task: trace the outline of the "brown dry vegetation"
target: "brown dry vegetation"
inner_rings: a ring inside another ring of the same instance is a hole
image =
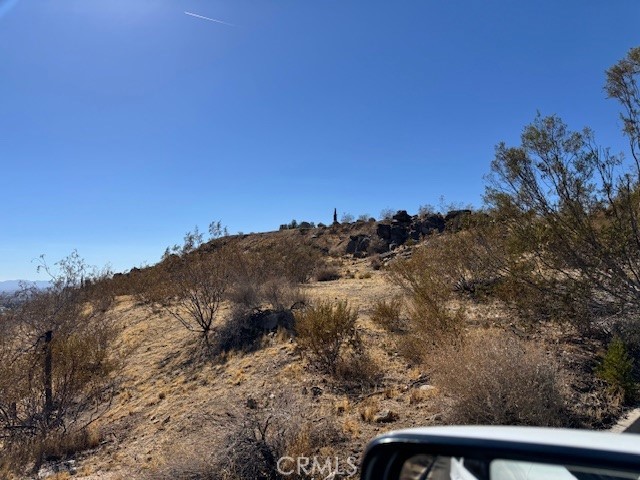
[[[199,338],[183,326],[170,311],[144,300],[144,290],[161,269],[147,269],[116,280],[122,284],[109,287],[121,293],[106,313],[119,333],[111,347],[122,362],[122,368],[113,374],[119,385],[109,408],[92,425],[92,434],[58,441],[56,459],[76,458],[79,479],[153,478],[251,478],[273,474],[273,459],[282,456],[360,456],[368,440],[387,429],[457,422],[513,423],[602,427],[610,423],[620,408],[608,402],[606,385],[592,373],[604,344],[596,339],[584,337],[570,325],[519,323],[502,301],[455,290],[459,267],[444,262],[460,262],[448,254],[467,238],[465,232],[430,237],[429,241],[403,250],[387,266],[376,270],[368,258],[328,257],[351,234],[344,225],[338,230],[287,231],[218,240],[263,266],[268,263],[261,255],[263,247],[270,258],[278,241],[298,241],[319,253],[315,262],[329,262],[342,273],[338,280],[301,283],[275,275],[263,275],[259,284],[249,283],[250,274],[239,274],[240,282],[229,284],[229,293],[220,304],[211,327],[211,346],[220,338],[227,338],[229,348],[204,348]],[[268,332],[254,329],[250,344],[234,343],[252,320],[245,312],[288,311],[286,298],[303,299],[306,309],[297,310],[300,331],[280,327]],[[319,328],[332,311],[337,335],[344,335],[336,351],[324,351],[310,340],[333,333]],[[486,409],[488,393],[498,394],[505,403],[492,412]],[[442,273],[439,278],[419,276],[426,264]],[[202,253],[219,251],[215,246],[204,245]],[[252,292],[239,296],[238,285]],[[313,242],[324,237],[322,247]]]

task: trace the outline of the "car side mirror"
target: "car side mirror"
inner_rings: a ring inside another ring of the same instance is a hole
[[[640,479],[640,437],[633,434],[623,434],[578,430],[525,427],[470,427],[434,427],[403,430],[389,433],[373,440],[368,446],[364,456],[361,471],[361,478],[367,480],[444,480],[488,480],[553,479],[602,480]]]

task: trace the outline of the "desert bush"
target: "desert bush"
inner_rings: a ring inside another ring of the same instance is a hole
[[[60,460],[72,457],[74,454],[95,448],[99,445],[102,439],[102,432],[96,427],[90,425],[79,429],[68,432],[59,432],[47,438],[43,444],[38,446],[42,450],[37,454],[47,461],[56,460]]]
[[[623,342],[628,353],[634,361],[640,358],[640,318],[621,318],[611,324],[611,337],[619,337]],[[634,368],[637,368],[637,363]]]
[[[289,308],[298,303],[304,303],[306,300],[298,285],[309,280],[317,268],[321,268],[323,262],[320,253],[312,247],[285,239],[280,242],[263,246],[259,250],[245,251],[235,248],[229,260],[232,270],[233,286],[230,291],[229,297],[233,302],[241,305],[248,309],[265,307],[265,303],[269,304],[271,308]]]
[[[629,404],[637,398],[637,386],[633,374],[634,362],[628,353],[624,342],[618,337],[614,337],[608,346],[607,351],[601,363],[596,370],[597,375],[607,382],[610,390],[614,395],[622,399],[623,403]]]
[[[83,447],[84,443],[77,441],[85,426],[106,410],[114,393],[118,366],[117,355],[113,350],[116,330],[105,312],[91,304],[92,299],[86,287],[88,279],[93,279],[91,271],[75,252],[56,264],[57,269],[50,269],[44,262],[41,266],[52,276],[52,286],[43,291],[25,289],[20,293],[25,297],[20,307],[12,312],[0,332],[0,456],[16,468],[24,468],[26,460],[39,466],[54,444],[70,445],[67,450]],[[30,453],[21,458],[25,451]]]
[[[334,266],[327,265],[320,268],[316,271],[316,280],[320,282],[337,280],[341,278],[340,270]]]
[[[425,339],[423,333],[414,334],[410,331],[405,334],[397,336],[395,340],[396,346],[398,353],[412,365],[418,365],[424,362],[433,352],[433,345],[429,339]]]
[[[362,349],[355,351],[351,351],[341,356],[337,361],[335,372],[335,377],[339,383],[339,387],[349,393],[359,393],[370,390],[378,386],[382,382],[384,375],[384,370],[380,364],[367,352]]]
[[[265,334],[280,329],[293,335],[295,321],[293,311],[289,309],[266,310],[253,309],[249,310],[237,304],[232,310],[230,315],[216,328],[211,345],[213,354],[220,354],[232,351],[250,352],[258,349]]]
[[[385,208],[380,212],[379,217],[378,217],[380,221],[391,221],[393,217],[396,213],[396,211],[390,208]]]
[[[304,471],[294,472],[290,475],[285,475],[279,472],[277,466],[278,459],[285,457],[293,458],[302,457],[309,458],[319,454],[321,448],[333,447],[343,440],[332,420],[328,418],[321,420],[311,418],[300,401],[278,400],[261,405],[256,402],[252,408],[246,408],[241,422],[226,439],[223,453],[218,461],[218,471],[224,473],[223,478],[228,478],[253,480],[257,478],[272,479],[292,478],[297,479],[308,478]],[[282,465],[286,469],[292,465]]]
[[[261,294],[263,302],[266,302],[267,306],[272,309],[278,311],[284,311],[302,307],[307,304],[309,300],[306,295],[298,285],[286,279],[278,278],[270,278],[260,285]]]
[[[322,302],[316,305],[297,311],[295,315],[298,346],[304,352],[309,355],[313,365],[324,371],[335,374],[339,364],[339,360],[346,350],[358,352],[362,347],[359,335],[355,325],[359,313],[350,307],[346,301],[333,302]]]
[[[156,480],[183,478],[191,478],[201,480],[247,480],[262,479],[291,480],[318,478],[318,471],[298,471],[287,459],[308,458],[332,458],[345,440],[331,417],[317,417],[298,393],[289,390],[265,399],[248,398],[244,406],[234,406],[226,413],[234,419],[232,424],[222,423],[212,430],[205,429],[198,433],[197,443],[173,444],[162,465],[152,470],[145,478]],[[278,461],[282,457],[285,461],[280,463],[280,471],[278,471]],[[332,473],[324,470],[323,479]],[[210,445],[217,445],[214,450]]]
[[[320,251],[309,245],[294,239],[284,238],[256,253],[262,266],[273,277],[287,278],[291,283],[307,283],[311,278],[316,268],[322,264],[322,259]]]
[[[152,272],[147,273],[147,284],[141,293],[144,302],[152,308],[166,311],[189,330],[199,333],[204,343],[209,345],[211,331],[219,309],[231,282],[230,257],[230,249],[223,245],[208,252],[202,251],[202,237],[195,229],[195,233],[186,233],[183,246],[173,248],[174,253],[166,256],[161,264],[155,267]]]
[[[640,107],[640,92],[637,83],[640,72],[640,48],[634,48],[620,61],[608,70],[605,88],[609,97],[618,100],[622,106],[623,131],[629,140],[632,162],[626,164],[622,158],[597,145],[591,130],[571,131],[558,116],[538,117],[522,133],[520,147],[507,147],[503,142],[497,146],[486,196],[496,218],[508,233],[512,256],[509,277],[516,284],[538,289],[542,300],[538,305],[553,304],[560,314],[589,330],[596,318],[621,313],[627,315],[640,309],[640,239],[638,199],[640,195]]]
[[[380,403],[378,399],[374,397],[368,397],[358,406],[358,411],[360,415],[361,420],[366,423],[373,423],[376,415],[380,409]]]
[[[434,382],[449,396],[452,403],[448,416],[450,422],[462,424],[566,426],[572,423],[567,411],[558,368],[539,346],[526,343],[511,335],[488,331],[484,331],[468,337],[461,346],[440,351],[432,360]]]
[[[402,314],[403,302],[401,297],[395,296],[388,300],[381,299],[374,304],[371,316],[371,320],[386,330],[395,333],[404,331],[407,326],[405,319],[403,319]]]
[[[461,308],[453,309],[449,305],[453,292],[453,286],[455,279],[455,266],[451,262],[459,260],[459,255],[453,256],[451,248],[452,237],[439,237],[434,241],[428,242],[427,246],[415,250],[411,258],[397,260],[391,264],[387,272],[391,281],[402,288],[407,296],[408,325],[409,335],[418,340],[424,347],[444,342],[458,342],[463,334],[464,314]]]

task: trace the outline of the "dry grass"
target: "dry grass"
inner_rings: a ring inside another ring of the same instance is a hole
[[[402,292],[398,286],[387,282],[385,271],[371,269],[370,260],[341,258],[344,268],[356,272],[370,272],[372,276],[364,281],[344,277],[332,282],[311,282],[303,286],[303,293],[314,303],[348,300],[351,308],[361,312],[355,323],[363,347],[377,365],[375,377],[384,371],[384,381],[376,380],[374,393],[361,388],[345,389],[340,380],[309,367],[310,356],[300,357],[295,340],[282,330],[261,340],[259,349],[248,351],[229,351],[222,362],[202,361],[193,357],[194,343],[188,332],[163,312],[152,313],[129,297],[121,297],[109,312],[119,323],[118,347],[127,351],[120,391],[103,421],[107,428],[102,445],[86,459],[79,459],[78,469],[88,474],[83,480],[118,480],[128,478],[190,478],[206,478],[213,470],[220,479],[224,473],[211,455],[212,447],[237,432],[245,418],[243,413],[250,398],[261,404],[273,394],[275,400],[285,391],[295,391],[307,419],[286,435],[288,451],[330,454],[332,447],[360,455],[366,443],[384,428],[392,429],[452,421],[447,410],[456,397],[444,384],[426,375],[434,350],[419,337],[409,349],[411,335],[389,334],[372,320],[374,305],[380,299],[390,300]],[[460,302],[469,316],[465,325],[473,337],[478,327],[500,323],[508,315],[497,306],[494,312],[480,304],[471,303],[465,295]],[[320,418],[337,419],[336,431],[330,437],[314,434],[313,424],[321,425]],[[270,234],[245,237],[241,249],[258,250],[263,242],[272,242]],[[408,370],[406,358],[396,354],[396,342],[407,347],[404,353],[427,352]],[[397,420],[383,427],[374,420],[382,409],[397,412]],[[328,228],[319,240],[331,248],[331,235],[348,239],[349,231],[331,233]],[[219,313],[222,320],[230,318],[230,304],[222,303]],[[586,354],[582,345],[571,343],[571,351]],[[438,386],[434,390],[417,387],[427,381]],[[305,237],[299,232],[286,231],[276,235]],[[348,362],[359,357],[341,354]],[[561,340],[556,348],[565,349]]]
[[[387,331],[392,332],[400,332],[405,330],[407,326],[406,322],[402,317],[402,310],[403,304],[402,300],[398,295],[388,300],[382,299],[377,301],[374,306],[371,315],[371,320],[375,323],[379,325]]]
[[[367,423],[373,423],[376,415],[380,410],[380,404],[378,399],[374,397],[368,397],[358,406],[358,410],[361,420]]]
[[[360,423],[352,418],[346,418],[342,424],[342,430],[347,437],[353,439],[358,438],[361,433]]]
[[[438,397],[439,391],[436,387],[430,386],[424,386],[430,388],[414,388],[410,390],[408,397],[408,403],[411,405],[417,405],[434,399]]]
[[[566,408],[567,404],[561,381],[560,371],[554,361],[549,358],[541,347],[521,341],[515,336],[497,331],[481,331],[470,337],[461,347],[448,349],[437,354],[432,361],[435,382],[450,398],[453,404],[448,416],[450,422],[461,424],[567,426],[573,424]]]

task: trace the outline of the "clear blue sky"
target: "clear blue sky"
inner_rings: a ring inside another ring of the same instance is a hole
[[[481,205],[483,181],[497,141],[516,143],[523,126],[537,114],[559,113],[573,128],[591,125],[601,143],[624,149],[616,103],[603,97],[604,71],[640,42],[640,1],[632,0],[451,1],[447,0],[359,1],[329,0],[0,0],[0,280],[37,277],[32,259],[43,253],[51,263],[76,249],[92,265],[110,263],[117,272],[158,260],[166,246],[181,241],[183,233],[197,225],[204,230],[211,220],[221,219],[232,233],[274,230],[291,219],[330,222],[334,206],[341,212],[378,216],[382,208],[417,210],[422,203],[438,204],[441,194],[448,201]],[[234,26],[185,15],[185,11],[223,21]]]

